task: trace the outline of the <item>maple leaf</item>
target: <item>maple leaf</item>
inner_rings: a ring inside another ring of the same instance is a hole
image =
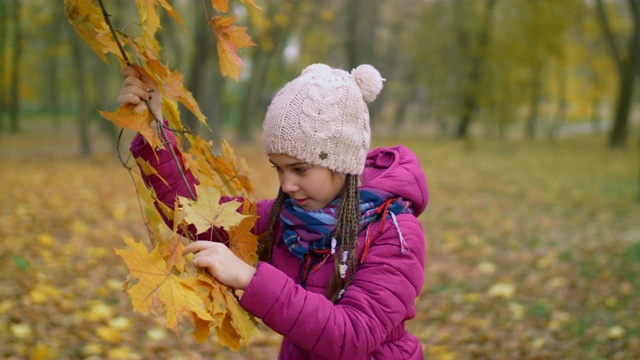
[[[240,0],[244,3],[256,9],[260,10],[261,8],[251,0]]]
[[[99,112],[102,117],[112,122],[117,126],[136,131],[140,133],[152,147],[159,147],[162,143],[157,134],[151,127],[151,125],[154,119],[149,110],[147,109],[140,112],[135,112],[135,105],[131,104],[126,104],[118,108],[116,112],[100,111]]]
[[[172,72],[167,70],[167,76],[159,78],[159,79],[163,86],[164,91],[167,97],[171,99],[180,101],[188,110],[190,110],[203,125],[207,125],[206,118],[200,109],[191,92],[187,90],[184,84],[184,76],[178,71],[174,71]]]
[[[186,30],[187,30],[182,20],[178,14],[166,0],[136,0],[136,4],[141,22],[146,27],[148,32],[153,36],[158,28],[160,27],[160,19],[158,15],[157,8],[158,4],[162,6],[168,14],[172,17]]]
[[[149,162],[145,160],[141,157],[136,157],[135,160],[139,167],[143,173],[144,174],[148,176],[150,175],[154,175],[160,179],[168,188],[169,184],[159,173],[157,169],[152,166]]]
[[[213,227],[223,228],[228,229],[239,224],[245,216],[237,211],[241,202],[234,200],[220,204],[221,193],[218,189],[211,187],[196,186],[197,197],[196,201],[180,196],[177,196],[179,204],[183,205],[180,210],[184,215],[184,219],[187,223],[192,224],[196,227],[197,235]]]
[[[229,9],[228,0],[211,0],[211,1],[213,8],[220,12],[225,13],[229,11]],[[260,7],[255,4],[252,0],[239,0],[246,4],[256,9],[260,9]]]
[[[124,259],[130,272],[130,277],[139,281],[127,290],[131,297],[134,310],[143,314],[156,313],[164,313],[167,326],[178,332],[178,326],[184,319],[193,322],[191,315],[196,314],[200,319],[212,321],[212,317],[206,310],[201,299],[185,281],[178,276],[172,273],[173,265],[169,265],[165,260],[158,245],[150,253],[146,246],[141,243],[135,242],[131,237],[125,237],[124,241],[130,249],[116,249],[115,253]],[[181,253],[184,247],[177,244],[170,249]]]
[[[157,209],[155,208],[154,203],[157,198],[154,191],[146,186],[143,182],[141,178],[136,178],[135,185],[142,206],[144,211],[145,224],[148,234],[153,245],[159,242],[162,237],[160,229],[165,226],[165,224]],[[159,207],[163,210],[164,213],[173,212],[169,208],[160,202],[157,202]]]
[[[210,277],[199,274],[197,278],[189,278],[189,284],[199,289],[198,292],[204,302],[207,309],[213,320],[208,324],[204,322],[196,322],[196,332],[201,337],[200,340],[204,340],[208,336],[209,326],[213,327],[221,343],[234,351],[238,351],[243,343],[248,342],[255,330],[255,321],[253,317],[242,308],[238,302],[237,298],[231,289],[225,286],[222,286]]]
[[[76,31],[95,53],[107,64],[109,59],[106,58],[104,50],[106,38],[99,40],[97,39],[98,35],[110,32],[108,26],[105,24],[101,9],[95,5],[94,0],[65,0],[65,14],[67,19]],[[112,37],[110,42],[116,46]]]
[[[232,180],[234,186],[226,185],[229,188],[233,188],[243,190],[248,194],[253,192],[254,187],[249,178],[249,168],[244,159],[237,157],[233,149],[226,141],[222,141],[221,146],[222,150],[222,154],[214,158],[214,168],[228,185],[228,180]]]
[[[257,247],[258,245],[257,236],[251,232],[257,219],[257,207],[253,205],[250,201],[245,199],[242,210],[242,213],[247,216],[236,226],[231,229],[230,233],[229,248],[240,258],[248,264],[252,264],[256,263],[258,259],[257,254]]]
[[[243,63],[242,59],[237,54],[238,48],[243,48],[255,45],[249,36],[246,32],[246,27],[236,26],[232,24],[236,17],[228,17],[217,15],[210,20],[209,25],[213,32],[216,38],[220,69],[223,76],[227,76],[235,80],[239,79],[240,73]]]
[[[211,0],[212,5],[215,10],[222,12],[228,12],[229,10],[228,0]]]

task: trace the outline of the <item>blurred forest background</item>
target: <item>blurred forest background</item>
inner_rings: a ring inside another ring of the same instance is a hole
[[[191,90],[208,117],[213,132],[206,136],[221,138],[232,134],[245,141],[252,138],[275,91],[309,64],[321,61],[347,70],[367,62],[377,67],[386,79],[385,90],[372,107],[372,123],[382,134],[428,132],[439,136],[466,138],[474,133],[490,138],[555,139],[565,130],[607,132],[610,146],[622,146],[628,141],[638,58],[638,12],[636,0],[565,0],[561,1],[485,0],[303,1],[262,1],[262,11],[248,10],[238,2],[235,11],[258,46],[240,52],[247,65],[239,82],[222,78],[216,64],[215,40],[207,26],[206,1],[172,1],[187,24],[188,32],[165,14],[159,36],[163,49],[163,60],[184,74],[186,87]],[[98,119],[96,109],[113,110],[121,81],[116,60],[107,65],[93,54],[65,20],[62,2],[5,0],[0,3],[0,80],[0,132],[18,132],[28,116],[45,116],[54,128],[66,118],[76,118],[82,154],[91,153],[88,128],[101,127],[112,136],[114,131]],[[115,27],[135,36],[137,14],[134,1],[109,0],[105,3]],[[195,127],[195,119],[184,120]]]
[[[182,74],[208,120],[210,131],[197,124],[188,111],[182,111],[183,121],[215,144],[226,138],[253,169],[257,199],[273,195],[278,183],[263,155],[259,138],[261,120],[274,93],[310,63],[321,62],[349,70],[364,62],[374,65],[386,79],[383,91],[370,107],[374,145],[406,144],[420,156],[430,185],[431,203],[421,219],[428,241],[425,289],[416,303],[417,316],[406,326],[420,338],[429,359],[631,359],[640,357],[640,120],[638,111],[640,62],[640,0],[254,0],[263,10],[250,10],[237,0],[233,10],[257,45],[239,52],[246,64],[239,82],[220,77],[214,36],[206,24],[214,12],[209,1],[172,0],[172,4],[185,22],[188,32],[163,12],[159,34],[163,61]],[[146,234],[133,183],[117,159],[116,150],[125,157],[131,133],[118,140],[118,129],[100,117],[97,110],[114,111],[122,79],[116,59],[105,65],[65,21],[63,1],[0,0],[0,203],[0,295],[0,359],[200,359],[273,359],[277,353],[280,336],[263,327],[249,347],[236,354],[221,347],[214,336],[209,344],[194,344],[190,337],[168,333],[160,320],[133,313],[129,299],[120,289],[128,271],[112,249],[123,247],[122,236],[144,239]],[[133,36],[140,32],[135,2],[128,0],[103,0],[114,26]]]

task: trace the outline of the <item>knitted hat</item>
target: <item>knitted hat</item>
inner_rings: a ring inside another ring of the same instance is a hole
[[[373,101],[382,89],[383,80],[379,72],[371,65],[360,65],[350,73],[321,64],[314,64],[305,68],[299,77],[293,80],[277,93],[268,109],[263,125],[263,141],[266,154],[285,154],[310,164],[346,174],[362,174],[368,149],[370,145],[370,129],[367,103]]]

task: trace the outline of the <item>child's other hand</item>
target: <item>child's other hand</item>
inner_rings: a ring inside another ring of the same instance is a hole
[[[125,78],[117,100],[119,105],[131,104],[135,105],[135,111],[138,112],[145,110],[147,106],[144,101],[148,101],[150,109],[155,116],[157,120],[162,121],[162,112],[161,114],[162,98],[154,81],[141,68],[128,66],[122,69],[121,73]]]
[[[205,269],[215,278],[222,283],[235,289],[244,290],[247,286],[255,273],[255,268],[246,263],[235,255],[226,245],[221,243],[208,241],[196,241],[186,246],[184,250],[183,254],[194,253],[193,263],[196,267]]]

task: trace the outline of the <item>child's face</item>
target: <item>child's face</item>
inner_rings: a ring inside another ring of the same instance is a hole
[[[283,192],[290,196],[300,206],[306,210],[319,210],[326,206],[340,194],[344,187],[345,183],[345,177],[326,168],[314,166],[287,155],[281,154],[270,154],[269,159],[276,169],[278,174],[280,184]]]

